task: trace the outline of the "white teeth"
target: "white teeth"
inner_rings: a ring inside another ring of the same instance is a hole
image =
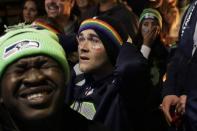
[[[32,94],[27,96],[27,99],[30,100],[38,99],[39,98],[44,97],[44,93],[38,93],[36,94]]]
[[[51,10],[57,10],[59,8],[55,6],[49,6],[48,8]]]

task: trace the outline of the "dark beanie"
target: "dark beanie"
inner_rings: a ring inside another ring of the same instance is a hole
[[[98,16],[100,17],[96,17],[84,20],[81,24],[79,28],[78,34],[83,31],[89,29],[93,29],[97,34],[104,45],[105,48],[108,56],[112,64],[115,65],[117,57],[118,56],[121,45],[127,41],[129,35],[128,34],[124,29],[121,24],[114,19],[108,16]]]

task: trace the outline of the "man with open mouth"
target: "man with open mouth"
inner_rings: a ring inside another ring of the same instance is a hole
[[[15,30],[13,29],[0,38],[0,112],[0,130],[5,131],[64,131],[67,129],[71,129],[74,131],[105,131],[105,128],[101,125],[88,120],[64,104],[65,88],[69,80],[69,76],[70,76],[68,63],[63,49],[58,42],[57,36],[53,33],[46,30],[39,30],[32,28],[23,27],[23,28]]]

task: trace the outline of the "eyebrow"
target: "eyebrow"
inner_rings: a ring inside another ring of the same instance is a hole
[[[99,37],[99,36],[95,34],[88,34],[92,37],[100,38]]]
[[[93,37],[99,38],[100,39],[98,35],[96,34],[91,34],[93,33],[89,34],[88,35],[88,36]],[[79,36],[84,36],[83,33],[80,33]]]

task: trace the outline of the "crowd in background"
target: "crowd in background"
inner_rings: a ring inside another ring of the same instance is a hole
[[[136,34],[137,32],[137,28],[139,25],[138,21],[141,14],[144,8],[153,8],[157,10],[161,13],[163,19],[162,20],[163,25],[160,36],[162,41],[165,46],[171,46],[177,41],[180,22],[184,12],[188,6],[189,4],[189,0],[179,0],[181,1],[173,0],[158,0],[152,1],[146,0],[139,2],[135,2],[123,0],[118,0],[116,1],[119,5],[123,5],[129,12],[123,16],[122,21],[127,27],[128,31],[133,38]],[[99,1],[98,0],[86,1],[81,1],[75,0],[77,1],[73,3],[74,4],[69,6],[70,10],[67,15],[70,15],[70,20],[71,18],[74,23],[77,22],[78,24],[71,28],[77,28],[77,26],[80,22],[80,21],[93,15],[98,15],[99,13],[96,8],[99,3]],[[46,16],[47,8],[44,8],[44,1],[30,0],[23,2],[20,15],[18,17],[18,22],[32,23],[35,19],[41,17]],[[7,24],[1,20],[1,33],[4,29],[3,24]],[[106,7],[107,8],[113,7],[115,5],[111,4]],[[131,17],[131,20],[127,22],[127,17]],[[118,15],[119,12],[122,13],[122,12],[118,11],[117,13],[113,13]],[[122,18],[122,14],[118,16]],[[106,10],[104,9],[103,13]],[[16,22],[13,23],[17,23],[17,20]]]

